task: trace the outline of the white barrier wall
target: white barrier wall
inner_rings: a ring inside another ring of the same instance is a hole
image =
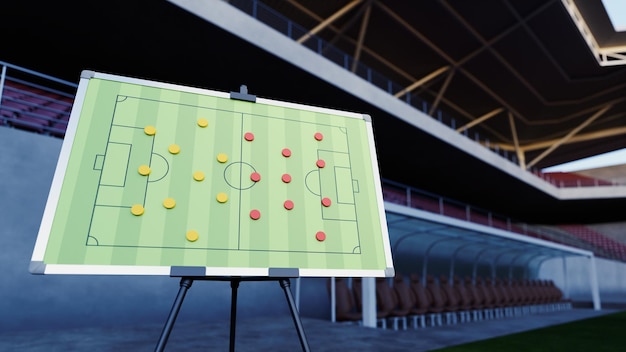
[[[587,303],[591,304],[592,298],[590,283],[589,259],[581,257],[570,257],[565,260],[561,259],[554,259],[544,262],[539,271],[539,277],[554,280],[555,284],[563,290],[566,296],[577,302]],[[609,260],[596,257],[596,270],[598,281],[601,304],[605,309],[615,305],[622,306],[626,306],[626,263]]]

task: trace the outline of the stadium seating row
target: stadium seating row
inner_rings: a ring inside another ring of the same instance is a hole
[[[376,278],[376,314],[378,326],[385,328],[390,326],[394,329],[407,329],[410,325],[416,329],[421,327],[446,325],[519,316],[543,312],[571,309],[571,301],[564,298],[561,290],[550,280],[513,280],[497,278],[493,279],[478,277],[474,280],[468,276],[463,279],[455,275],[451,280],[445,276],[440,276],[439,280],[429,274],[424,281],[416,274],[411,274],[407,280],[399,272],[391,281],[385,278]],[[361,278],[335,278],[336,322],[354,322],[359,323],[362,318]],[[329,278],[328,287],[330,293],[330,282]]]
[[[57,92],[31,85],[10,78],[6,78],[2,93],[2,99],[0,102],[0,124],[5,124],[9,126],[42,134],[49,134],[61,138],[64,136],[68,121],[73,100],[70,96]]]
[[[603,249],[614,256],[618,260],[626,261],[626,245],[602,234],[597,232],[590,228],[583,225],[571,224],[564,224],[557,226],[562,230],[593,245]]]

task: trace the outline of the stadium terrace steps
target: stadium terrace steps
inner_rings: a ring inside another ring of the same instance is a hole
[[[63,138],[64,136],[73,102],[72,96],[62,94],[53,90],[49,90],[29,85],[7,77],[2,92],[2,99],[0,102],[0,124],[37,133],[54,135],[56,137]]]
[[[626,260],[626,245],[617,241],[583,225],[569,224],[562,225],[559,225],[558,228],[574,236],[603,249],[616,259],[622,260]]]

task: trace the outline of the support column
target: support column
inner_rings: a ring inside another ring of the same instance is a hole
[[[336,322],[336,278],[331,276],[330,281],[330,288],[331,308],[331,322]]]
[[[590,263],[589,267],[590,271],[590,283],[592,296],[593,306],[594,310],[601,310],[601,305],[597,275],[596,262],[595,257],[593,254],[589,257]]]
[[[363,326],[368,327],[372,327],[376,328],[376,322],[377,318],[376,311],[376,305],[375,278],[369,277],[363,277],[361,281],[362,281],[362,306],[363,322]]]
[[[563,269],[563,288],[564,298],[568,298],[570,297],[569,286],[567,271],[567,257],[563,255],[562,259]]]

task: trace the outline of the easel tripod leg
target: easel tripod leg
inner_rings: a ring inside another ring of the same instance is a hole
[[[289,279],[280,279],[279,282],[285,293],[289,306],[294,323],[296,327],[302,348],[303,351],[310,351],[306,337],[296,305],[289,287],[290,287],[290,283]]]
[[[240,280],[234,278],[231,282],[231,301],[230,324],[230,347],[229,352],[235,352],[235,333],[236,325],[237,303],[237,298],[238,288]]]
[[[179,312],[188,289],[191,287],[193,280],[189,278],[182,278],[180,283],[180,287],[174,303],[171,310],[166,323],[163,329],[155,351],[160,352],[164,351],[166,344],[176,319]]]

